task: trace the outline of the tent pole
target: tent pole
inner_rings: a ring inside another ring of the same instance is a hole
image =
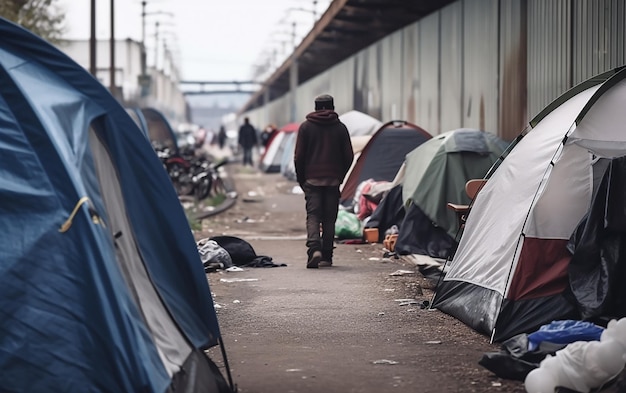
[[[237,392],[237,390],[233,382],[233,381],[228,361],[227,357],[223,340],[221,336],[221,334],[218,338],[218,341],[224,362],[225,367],[228,380],[231,390],[233,393]]]
[[[490,339],[490,344],[493,344],[494,343],[494,339],[496,330],[495,327],[492,331],[492,333]]]

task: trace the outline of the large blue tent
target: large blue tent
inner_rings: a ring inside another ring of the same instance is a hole
[[[229,388],[213,362],[205,354],[204,350],[221,342],[219,328],[208,283],[189,224],[170,181],[149,142],[123,108],[94,77],[56,48],[20,27],[0,17],[0,234],[0,392],[113,392],[224,391]]]

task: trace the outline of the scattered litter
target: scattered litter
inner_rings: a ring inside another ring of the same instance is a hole
[[[432,341],[427,341],[423,343],[425,344],[441,344],[442,342],[443,341],[435,340],[430,340]]]
[[[377,360],[373,361],[373,364],[383,364],[392,365],[399,364],[399,362],[391,360],[385,359],[379,359],[381,360]]]
[[[408,302],[415,301],[415,299],[409,298],[403,298],[401,299],[394,299],[394,301],[402,303],[403,302]]]
[[[502,383],[500,382],[492,382],[492,386],[495,387],[501,387],[502,385]]]
[[[419,304],[419,302],[413,299],[410,300],[399,302],[399,306],[405,306],[410,305]]]
[[[396,290],[393,288],[385,288],[384,291],[387,292],[393,292]]]
[[[386,314],[384,312],[380,312],[379,311],[378,316],[383,316]]]
[[[289,372],[300,372],[304,370],[295,368],[293,369],[287,369],[284,371]]]
[[[237,219],[236,222],[239,223],[255,223],[258,221],[250,218],[247,216],[242,219]]]
[[[302,188],[298,185],[299,186],[294,186],[292,189],[292,194],[303,194],[303,192]]]
[[[242,302],[239,300],[233,300],[234,305],[235,304],[238,304]]]
[[[377,257],[370,257],[369,260],[372,261],[380,261],[381,259]]]
[[[227,272],[241,272],[245,271],[245,270],[237,266],[233,266],[226,269],[224,270]]]
[[[257,281],[260,279],[254,278],[236,278],[230,279],[222,278],[221,277],[220,282],[230,283],[239,282],[246,282]]]
[[[223,307],[219,304],[217,303],[214,303],[214,307],[215,309],[219,309]]]
[[[237,198],[238,195],[236,191],[229,191],[231,192],[227,192],[226,195],[229,198],[233,199]]]
[[[400,276],[412,274],[416,274],[415,273],[414,271],[404,270],[398,270],[394,272],[389,274],[391,276]]]
[[[247,195],[241,199],[245,202],[259,202],[263,201],[264,197],[260,194],[254,191],[248,191]]]
[[[364,252],[360,249],[357,249],[356,251],[357,253],[361,253]]]

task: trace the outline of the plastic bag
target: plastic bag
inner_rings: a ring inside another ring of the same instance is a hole
[[[599,341],[603,328],[592,323],[575,320],[565,320],[561,321],[554,321],[547,325],[541,326],[538,331],[528,334],[529,350],[534,351],[542,341],[547,341],[554,343],[566,344],[578,341]]]
[[[347,211],[343,210],[338,211],[337,219],[335,225],[335,236],[340,239],[351,239],[362,238],[362,227],[361,222],[356,215]]]
[[[479,364],[492,372],[498,377],[513,380],[524,381],[529,373],[540,365],[541,361],[545,359],[548,354],[554,356],[557,351],[565,348],[567,344],[558,344],[545,341],[541,342],[535,350],[529,350],[528,335],[524,333],[511,337],[502,343],[500,352],[493,352],[485,353],[479,362]]]

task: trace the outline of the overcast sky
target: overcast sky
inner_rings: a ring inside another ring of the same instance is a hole
[[[252,77],[254,66],[271,57],[270,53],[276,53],[278,60],[292,49],[291,34],[295,21],[297,43],[311,30],[315,10],[318,17],[327,9],[331,0],[219,0],[147,0],[146,13],[146,44],[149,54],[154,46],[155,22],[159,22],[159,36],[167,40],[167,45],[176,53],[183,80],[216,80],[221,81],[248,80]],[[131,38],[140,42],[142,34],[141,0],[115,0],[115,35],[117,39]],[[90,0],[56,0],[66,15],[66,39],[88,39],[90,34]],[[97,0],[97,18],[96,29],[98,39],[108,39],[110,35],[110,0]]]

